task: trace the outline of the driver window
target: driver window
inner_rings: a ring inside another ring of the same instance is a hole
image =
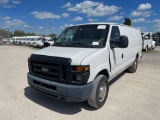
[[[119,44],[120,38],[119,40],[120,36],[120,32],[118,27],[117,26],[113,26],[111,31],[110,42],[111,45],[115,45],[118,46]]]

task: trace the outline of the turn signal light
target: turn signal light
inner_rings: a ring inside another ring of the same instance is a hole
[[[79,66],[76,66],[75,69],[77,72],[83,72],[83,67]]]
[[[76,66],[75,69],[77,72],[84,72],[89,71],[89,66],[84,66],[86,67],[80,66]]]

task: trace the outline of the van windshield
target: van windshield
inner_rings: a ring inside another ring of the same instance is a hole
[[[105,46],[106,40],[106,38],[108,34],[109,25],[97,25],[93,24],[95,25],[86,25],[74,26],[66,28],[61,34],[58,38],[53,45],[54,46],[72,47],[83,47],[96,48],[100,48],[104,46]]]

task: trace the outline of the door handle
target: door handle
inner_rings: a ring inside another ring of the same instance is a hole
[[[122,53],[122,60],[124,56]]]

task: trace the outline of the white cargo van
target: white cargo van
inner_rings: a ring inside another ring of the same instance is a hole
[[[13,44],[16,44],[19,37],[14,37],[12,38],[13,40]]]
[[[99,108],[103,106],[107,98],[109,89],[109,81],[126,69],[132,73],[136,72],[138,61],[142,54],[142,41],[141,32],[135,28],[123,25],[107,23],[94,23],[90,24],[85,24],[74,26],[69,27],[64,30],[52,46],[45,48],[34,53],[28,58],[29,71],[27,75],[28,79],[28,84],[34,89],[44,93],[58,99],[65,101],[75,101],[79,102],[87,100],[92,107]]]

